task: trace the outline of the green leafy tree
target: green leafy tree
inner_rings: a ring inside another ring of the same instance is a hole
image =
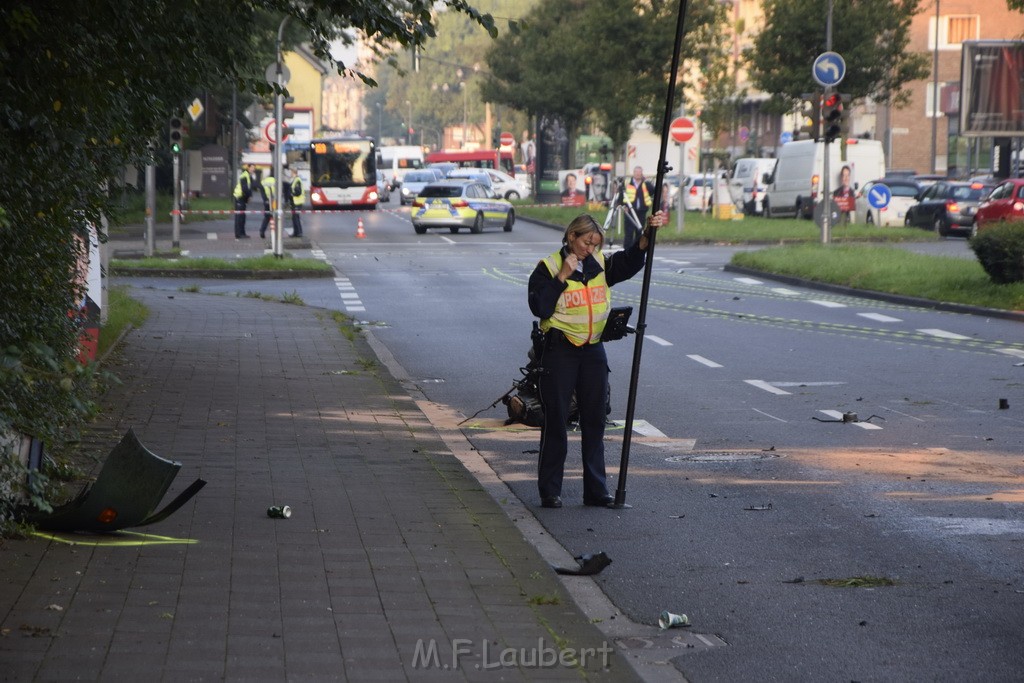
[[[351,40],[355,30],[380,52],[396,45],[423,45],[436,34],[435,13],[441,9],[464,15],[493,35],[494,21],[462,0],[304,0],[234,0],[230,2],[182,2],[178,0],[97,0],[84,5],[70,0],[8,0],[0,6],[0,196],[0,270],[3,274],[4,294],[0,299],[0,436],[20,431],[53,442],[84,413],[86,389],[74,362],[78,331],[69,314],[84,295],[74,278],[76,261],[83,251],[82,228],[87,223],[101,226],[106,217],[117,222],[117,206],[109,190],[126,168],[144,166],[152,157],[148,144],[166,145],[167,120],[205,89],[223,89],[228,82],[244,93],[269,94],[263,74],[283,19],[323,59],[330,61],[330,42],[336,39]],[[337,63],[338,70],[373,81],[350,65]]]
[[[599,3],[582,0],[550,0],[539,5],[526,15],[519,33],[501,36],[493,43],[486,60],[496,79],[486,84],[483,96],[535,115],[544,114],[559,116],[574,133],[580,122],[591,121],[612,140],[614,148],[623,152],[637,118],[646,118],[657,131],[663,124],[679,3],[660,0],[605,0]],[[713,0],[699,0],[688,5],[681,59],[709,61],[707,55],[717,52],[725,15],[723,7]],[[686,69],[679,70],[674,112],[683,98]]]
[[[920,0],[860,0],[853,2],[840,0],[834,4],[832,50],[842,55],[847,65],[847,72],[841,84],[841,90],[852,95],[854,100],[870,96],[877,102],[901,105],[908,101],[910,92],[904,86],[909,82],[926,77],[929,72],[928,55],[907,51],[911,20],[919,10]],[[819,0],[764,0],[765,25],[754,41],[754,46],[745,55],[752,84],[773,97],[772,108],[778,112],[789,110],[802,94],[820,89],[813,79],[811,69],[815,58],[826,49],[827,5]]]

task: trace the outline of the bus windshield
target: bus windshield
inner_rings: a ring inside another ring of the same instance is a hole
[[[312,186],[325,187],[342,187],[367,186],[376,184],[376,157],[373,141],[368,139],[354,139],[350,140],[315,140],[310,143],[310,182]]]
[[[310,140],[308,150],[310,201],[314,208],[325,209],[356,207],[374,208],[379,202],[377,179],[377,156],[376,143],[372,138],[352,137]]]

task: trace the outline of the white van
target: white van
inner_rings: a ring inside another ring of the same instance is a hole
[[[774,171],[768,178],[768,188],[764,203],[764,212],[767,217],[793,216],[813,218],[815,202],[820,201],[821,181],[826,143],[807,140],[788,142],[779,149],[777,162]],[[841,146],[838,142],[829,144],[830,188],[838,188],[840,172],[843,166],[849,166],[851,171],[851,182],[854,189],[867,182],[885,176],[885,161],[881,142],[876,140],[851,139],[846,141],[846,160],[841,159]]]
[[[421,147],[413,145],[400,145],[398,146],[382,146],[378,148],[378,169],[384,171],[389,181],[392,191],[400,186],[405,173],[411,170],[423,169],[425,164],[423,151]]]
[[[730,195],[737,208],[747,215],[761,215],[766,186],[763,179],[766,173],[770,175],[774,168],[777,160],[772,158],[740,158],[734,164],[728,182]]]

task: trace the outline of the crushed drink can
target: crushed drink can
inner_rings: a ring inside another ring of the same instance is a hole
[[[289,506],[286,505],[282,506],[272,506],[268,508],[267,513],[268,517],[275,518],[289,518],[291,515],[291,510]]]

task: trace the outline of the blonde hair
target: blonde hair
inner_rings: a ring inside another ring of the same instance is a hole
[[[603,231],[593,217],[588,214],[581,214],[571,221],[566,230],[563,237],[563,243],[567,244],[572,240],[588,234],[595,233],[599,235],[603,246],[603,240],[604,236]]]

